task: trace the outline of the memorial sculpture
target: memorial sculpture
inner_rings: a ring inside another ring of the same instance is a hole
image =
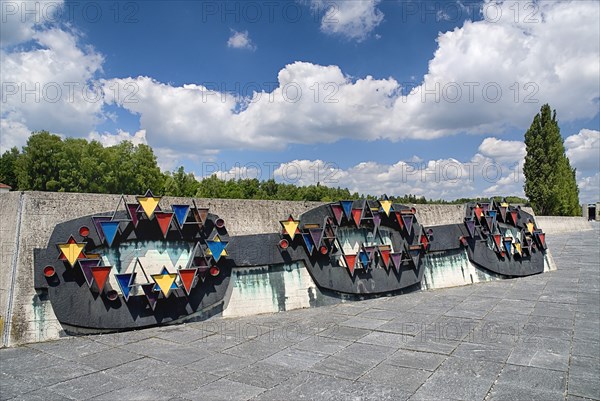
[[[458,250],[466,251],[469,259],[478,269],[506,278],[537,274],[544,271],[545,235],[536,225],[533,216],[518,207],[495,201],[465,205],[465,218],[462,224],[423,227],[417,220],[416,209],[393,203],[390,199],[342,201],[316,207],[296,218],[289,216],[280,221],[281,232],[230,237],[224,220],[196,203],[161,205],[161,199],[149,191],[134,203],[127,203],[123,195],[114,211],[79,218],[58,224],[51,235],[47,248],[34,250],[34,285],[39,294],[47,296],[59,321],[68,330],[83,329],[100,332],[131,329],[185,321],[202,320],[223,311],[233,271],[254,266],[274,267],[295,262],[303,264],[317,287],[335,296],[377,296],[397,294],[404,290],[419,288],[425,269],[424,258],[431,254],[442,257]]]

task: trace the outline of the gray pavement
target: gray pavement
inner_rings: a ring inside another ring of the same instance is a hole
[[[224,319],[116,334],[79,337],[0,350],[0,399],[35,400],[341,400],[600,400],[600,251],[598,224],[592,232],[549,236],[548,242],[560,270],[531,277],[340,304],[334,306],[234,319]]]

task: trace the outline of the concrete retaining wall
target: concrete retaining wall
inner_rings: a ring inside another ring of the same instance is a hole
[[[591,230],[593,229],[592,225],[593,223],[582,217],[573,217],[551,216],[536,216],[535,219],[538,226],[547,234],[551,235],[555,234]]]
[[[55,316],[49,301],[39,297],[33,286],[33,249],[45,247],[56,224],[90,214],[111,211],[117,206],[120,196],[114,195],[32,192],[0,194],[0,262],[0,325],[0,347],[53,339],[62,335],[62,329]],[[285,219],[292,213],[294,217],[321,204],[316,202],[261,201],[243,200],[195,199],[199,207],[209,207],[212,212],[225,219],[227,229],[231,235],[242,235],[275,232],[280,230],[279,220]],[[463,221],[464,205],[415,205],[419,222],[427,226],[458,223]],[[311,280],[300,272],[298,288],[289,288],[286,292],[294,304],[289,307],[304,307],[319,299],[318,292]],[[249,282],[241,282],[232,292],[230,316],[244,314],[244,305],[238,301],[243,285],[249,286]],[[173,203],[191,204],[191,198],[165,198],[160,203],[167,208]],[[264,298],[263,304],[268,305],[267,299],[274,295],[256,290],[256,299]],[[277,274],[285,276],[291,272],[273,274],[272,279],[279,279]],[[126,196],[127,202],[135,202],[135,196]],[[545,220],[539,225],[546,230]]]

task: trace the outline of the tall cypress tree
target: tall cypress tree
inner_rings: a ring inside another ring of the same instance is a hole
[[[534,118],[529,130],[525,134],[526,153],[524,168],[525,181],[524,190],[536,213],[542,215],[581,215],[581,208],[579,202],[579,191],[576,183],[575,170],[571,166],[568,158],[565,154],[564,144],[556,118],[556,110],[552,111],[549,105],[545,104]]]

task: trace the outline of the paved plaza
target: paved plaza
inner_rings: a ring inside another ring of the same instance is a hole
[[[600,248],[598,223],[594,231],[548,236],[547,241],[558,267],[557,271],[529,277],[340,304],[331,306],[234,319],[224,319],[123,333],[77,337],[0,350],[0,399],[37,400],[326,400],[569,400],[600,399]]]

